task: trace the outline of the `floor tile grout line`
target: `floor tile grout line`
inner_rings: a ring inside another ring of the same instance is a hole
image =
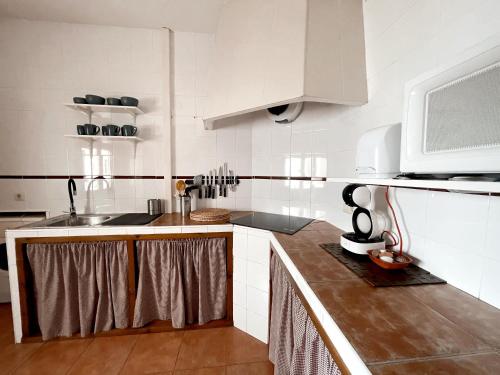
[[[178,349],[175,361],[173,366],[172,375],[175,372],[177,364],[181,349],[183,345],[185,336],[185,332],[182,332],[181,342]]]
[[[46,345],[46,342],[43,342],[40,346],[29,355],[16,366],[14,368],[11,373],[12,374],[13,374],[20,368],[29,360],[40,350]],[[14,345],[23,345],[22,343],[18,344],[14,343]]]
[[[142,335],[130,335],[136,337],[136,339],[133,344],[125,360],[117,373],[118,374],[122,373],[127,363],[137,344],[141,336]]]
[[[69,374],[78,361],[83,355],[87,351],[94,341],[94,338],[90,339],[90,342],[86,347],[75,359],[72,364],[65,373],[65,374]]]
[[[230,363],[226,364],[226,367],[233,366],[244,365],[249,364],[266,363],[268,362],[272,364],[272,362],[268,359],[266,360],[260,360],[245,362]],[[274,367],[274,364],[273,365]]]

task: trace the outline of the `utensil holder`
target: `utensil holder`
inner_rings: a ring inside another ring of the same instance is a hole
[[[184,195],[179,197],[180,201],[180,211],[182,216],[185,217],[189,217],[191,210],[191,197],[188,195]]]

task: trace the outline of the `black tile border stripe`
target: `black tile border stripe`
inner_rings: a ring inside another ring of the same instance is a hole
[[[280,180],[299,181],[326,182],[328,177],[305,177],[283,176],[236,176],[241,180],[253,180],[251,179],[260,180]],[[436,188],[410,187],[412,186],[396,186],[396,188],[432,191],[449,193],[447,192],[454,192],[449,190]],[[500,196],[500,193],[476,192],[467,192],[467,194],[472,195],[497,196]],[[172,176],[172,179],[193,179],[194,176]],[[387,186],[385,185],[378,185],[381,186]]]
[[[19,179],[32,180],[36,179],[40,180],[45,179],[63,179],[65,180],[69,178],[78,179],[165,179],[165,176],[158,176],[140,175],[136,176],[118,175],[100,175],[96,176],[84,175],[0,175],[0,179]],[[307,177],[285,176],[236,176],[241,180],[278,180],[301,181],[313,181],[326,182],[328,177]],[[440,192],[450,192],[449,190],[436,188],[406,187],[399,187],[400,188],[419,190],[424,190]],[[475,195],[479,195],[500,197],[500,193],[476,192],[469,192],[466,194]],[[172,176],[172,179],[191,179],[195,176]]]
[[[28,180],[39,179],[66,179],[70,178],[77,179],[165,179],[165,176],[153,176],[143,175],[137,176],[115,175],[116,176],[104,175],[93,176],[89,175],[0,175],[0,179],[24,179]]]

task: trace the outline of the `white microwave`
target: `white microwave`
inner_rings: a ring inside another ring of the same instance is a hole
[[[402,126],[400,167],[404,174],[473,174],[500,173],[500,45],[497,46],[475,56],[425,74],[407,83],[405,87],[405,99]]]

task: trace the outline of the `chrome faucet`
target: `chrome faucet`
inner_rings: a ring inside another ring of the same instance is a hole
[[[75,208],[73,196],[78,194],[77,193],[76,186],[75,182],[73,178],[69,178],[68,183],[68,191],[70,202],[70,207],[69,212],[71,217],[76,216],[76,210]]]

